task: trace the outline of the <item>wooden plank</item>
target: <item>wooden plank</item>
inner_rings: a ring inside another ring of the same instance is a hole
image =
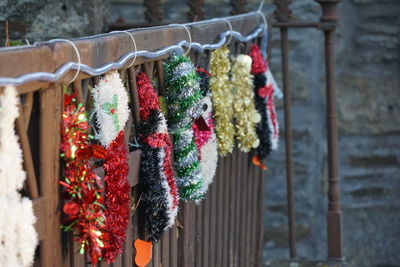
[[[202,240],[202,220],[203,206],[204,200],[203,198],[202,202],[197,205],[196,204],[195,213],[195,237],[193,241],[195,242],[195,266],[197,267],[201,267],[202,265],[202,257],[203,259],[202,251],[203,247]]]
[[[260,237],[256,235],[258,234],[259,221],[263,222],[262,214],[259,214],[259,208],[264,209],[264,202],[262,201],[260,204],[260,193],[263,199],[264,191],[264,187],[260,187],[261,180],[263,180],[264,171],[257,167],[253,186],[253,199],[254,205],[252,208],[252,218],[253,216],[252,225],[252,238],[253,242],[252,249],[253,253],[252,257],[254,261],[254,266],[261,264],[260,262],[259,241]],[[263,227],[263,224],[260,225]]]
[[[163,61],[161,60],[157,60],[156,63],[157,74],[158,80],[158,88],[159,94],[160,96],[164,96],[166,95],[165,88],[164,72],[163,65]]]
[[[163,236],[161,242],[160,240],[161,246],[161,266],[165,267],[169,266],[169,258],[170,250],[169,252],[170,231],[166,231]]]
[[[216,262],[216,266],[223,266],[222,264],[223,242],[223,226],[224,228],[223,221],[224,221],[223,214],[223,199],[225,187],[224,185],[225,181],[226,174],[228,166],[227,165],[228,157],[230,156],[227,156],[223,158],[220,173],[219,179],[217,185],[217,199],[215,205],[217,205],[217,210],[216,219],[217,229],[216,252],[216,256],[215,258]]]
[[[234,249],[234,245],[235,239],[234,241],[235,227],[236,219],[235,214],[236,208],[235,204],[236,196],[236,192],[237,170],[237,163],[236,165],[237,155],[236,150],[234,150],[232,154],[231,163],[231,172],[229,186],[228,191],[229,189],[229,208],[228,206],[229,212],[228,219],[229,217],[228,226],[229,229],[228,234],[228,248],[227,252],[228,260],[226,266],[233,266],[234,262],[234,257],[235,253]]]
[[[170,254],[169,252],[170,261],[169,263],[171,267],[178,266],[178,236],[179,234],[177,224],[176,222],[175,224],[170,231],[170,244],[169,242]]]
[[[224,192],[223,199],[223,211],[222,209],[223,217],[222,227],[223,231],[223,247],[221,255],[222,255],[222,266],[228,266],[229,254],[229,245],[228,241],[230,218],[229,220],[230,204],[230,185],[232,182],[232,178],[234,174],[232,171],[233,164],[232,163],[233,155],[228,155],[226,162],[225,173],[223,183]]]
[[[72,85],[74,91],[77,95],[76,97],[78,102],[84,104],[85,104],[85,100],[83,94],[82,88],[82,84],[81,80],[75,80]]]
[[[235,256],[234,266],[240,266],[239,260],[240,258],[241,243],[240,236],[240,232],[242,225],[241,226],[242,221],[241,218],[242,212],[241,208],[242,194],[242,186],[241,179],[244,167],[243,162],[243,153],[239,152],[237,148],[236,152],[238,156],[237,159],[237,164],[239,168],[238,169],[236,177],[237,186],[236,187],[236,216],[235,237]]]
[[[24,95],[24,100],[22,104],[22,109],[24,113],[25,125],[25,129],[28,129],[33,105],[33,93],[28,93]]]
[[[74,242],[73,240],[73,248],[71,252],[73,256],[73,267],[85,267],[85,259],[83,254],[82,256],[79,252],[80,248],[80,243],[75,240]]]
[[[128,70],[129,85],[129,89],[131,96],[132,101],[130,106],[133,116],[134,129],[138,129],[140,122],[140,118],[139,107],[140,105],[138,95],[136,80],[136,69],[133,67]]]
[[[210,215],[210,197],[212,184],[211,184],[208,189],[203,205],[202,222],[203,220],[202,244],[203,248],[202,255],[202,260],[203,266],[210,266],[209,263],[209,248],[210,250],[209,241],[209,233],[211,216]],[[216,178],[214,176],[214,182]]]
[[[57,43],[43,43],[39,45],[7,48],[0,49],[0,62],[6,62],[9,64],[0,64],[0,77],[15,77],[32,72],[44,71],[53,73],[61,66],[65,63],[71,61],[77,61],[76,55],[74,50],[70,44],[65,42]],[[79,51],[82,63],[94,67],[99,67],[111,62],[115,61],[128,52],[132,50],[132,42],[130,37],[125,34],[117,34],[105,34],[75,39],[74,42]],[[182,27],[161,26],[146,29],[130,30],[136,41],[138,50],[144,50],[153,51],[177,43],[177,40],[187,39],[187,31]],[[189,25],[193,42],[208,43],[214,42],[218,35],[222,32],[226,30],[226,22],[215,20],[197,24]],[[241,18],[234,17],[229,19],[235,29],[245,34],[252,32],[259,23],[259,16],[254,14],[250,14]],[[58,82],[69,82],[76,72],[73,69]],[[145,60],[139,57],[137,57],[135,64],[142,64]],[[77,80],[89,77],[84,74],[80,74]],[[32,89],[37,89],[39,84],[36,84]],[[26,90],[26,86],[21,86],[21,90]],[[46,86],[47,82],[39,86]],[[130,61],[124,65],[128,66]],[[10,68],[10,66],[19,66],[15,67]]]
[[[38,234],[38,238],[39,240],[43,240],[46,236],[47,232],[43,218],[44,219],[46,215],[46,205],[45,201],[43,197],[40,197],[32,200],[33,204],[33,206],[34,214],[37,219],[35,226],[36,231]]]
[[[244,163],[248,165],[248,170],[246,180],[247,187],[247,191],[245,201],[247,202],[246,207],[247,207],[246,212],[247,212],[246,217],[246,235],[245,237],[246,245],[245,263],[252,265],[253,260],[251,256],[251,251],[252,247],[251,244],[252,242],[251,237],[252,215],[252,206],[257,204],[253,202],[252,186],[256,179],[254,173],[254,167],[251,163],[250,159],[250,155],[248,155],[248,161]]]
[[[24,158],[23,165],[25,172],[26,170],[27,178],[26,180],[27,184],[28,192],[31,198],[35,198],[39,197],[39,190],[36,178],[32,156],[31,150],[27,133],[26,123],[25,122],[24,113],[21,107],[19,109],[19,115],[16,121],[16,129],[19,136],[19,139]]]
[[[247,208],[246,201],[248,184],[247,180],[248,168],[247,161],[248,163],[248,154],[244,153],[240,153],[243,155],[242,161],[243,169],[240,179],[241,179],[241,195],[240,199],[241,203],[241,215],[240,236],[240,255],[239,253],[240,258],[239,262],[240,266],[246,266],[246,234],[247,236],[246,229],[246,223]]]
[[[63,103],[62,86],[58,84],[54,84],[51,88],[41,91],[40,98],[40,112],[41,116],[40,121],[40,156],[41,180],[43,188],[43,196],[46,202],[46,219],[45,223],[47,232],[51,233],[43,242],[43,267],[61,266],[61,244],[59,223],[60,221],[59,196],[59,187],[58,183],[59,177],[59,165],[60,123],[62,112]]]

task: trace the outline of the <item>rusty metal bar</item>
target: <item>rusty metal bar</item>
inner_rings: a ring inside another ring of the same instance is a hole
[[[282,24],[291,24],[292,13],[289,7],[291,0],[273,0],[274,4],[276,5],[276,9],[274,12],[274,16],[278,23],[282,25],[280,29],[281,41],[282,70],[284,98],[284,115],[285,135],[286,165],[287,187],[288,220],[290,257],[293,258],[297,257],[296,236],[295,202],[294,190],[293,173],[292,139],[291,120],[291,99],[289,87],[289,55],[288,32],[288,27],[286,27]]]
[[[327,226],[328,244],[328,258],[335,259],[342,259],[342,241],[340,195],[338,169],[337,130],[336,113],[336,90],[335,67],[334,44],[334,34],[337,24],[336,6],[341,0],[315,0],[322,6],[321,28],[324,32],[326,83],[326,99],[327,105],[326,109],[327,123],[328,166],[328,202]]]
[[[314,27],[317,28],[320,26],[320,22],[313,22],[295,21],[292,21],[288,22],[274,22],[272,23],[272,27],[279,28],[310,28]]]
[[[290,111],[291,109],[291,99],[289,87],[289,82],[288,49],[288,28],[281,28],[280,35],[281,33],[281,42],[282,64],[283,83],[284,99],[284,110],[285,136],[286,158],[287,189],[288,213],[289,238],[290,254],[291,258],[297,257],[296,238],[295,205],[294,195],[293,172],[292,145],[291,115]]]

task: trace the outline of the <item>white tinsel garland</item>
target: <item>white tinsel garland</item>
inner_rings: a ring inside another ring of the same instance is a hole
[[[26,175],[22,168],[22,154],[14,128],[14,121],[18,117],[17,96],[15,87],[6,87],[3,94],[0,98],[0,212],[1,216],[0,223],[0,260],[1,266],[20,266],[24,267],[33,265],[34,252],[38,242],[36,232],[34,226],[36,219],[33,213],[32,201],[28,198],[22,197],[18,191],[22,188]]]
[[[97,137],[100,141],[102,145],[107,147],[117,136],[119,132],[123,129],[129,117],[128,96],[118,72],[114,71],[115,72],[108,73],[105,77],[101,79],[99,83],[93,90],[94,105],[97,115],[97,122],[99,130],[99,136]]]
[[[204,178],[203,190],[205,194],[206,190],[207,192],[208,187],[212,182],[216,171],[218,159],[218,145],[214,127],[213,123],[208,125],[211,129],[211,135],[205,144],[201,147],[200,151],[200,155],[201,159],[200,162],[201,172]],[[210,118],[212,121],[212,103],[209,95],[203,98],[202,102],[207,105],[207,109],[203,113],[202,115],[208,123]]]
[[[271,103],[269,108],[267,103],[267,107],[268,121],[268,125],[270,129],[270,133],[271,149],[275,151],[278,147],[279,139],[279,126],[278,119],[276,115],[276,111],[274,101],[275,96],[279,99],[283,98],[283,94],[281,90],[277,84],[270,70],[270,68],[268,68],[266,72],[267,82],[267,87],[271,85],[273,89],[273,93],[267,97],[267,102]]]

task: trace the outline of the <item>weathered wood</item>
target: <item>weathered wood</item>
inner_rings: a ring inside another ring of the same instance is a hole
[[[23,112],[24,112],[25,125],[25,129],[28,129],[30,118],[32,112],[33,102],[33,93],[29,93],[25,95],[24,96],[24,100],[22,104],[21,102]]]
[[[23,165],[27,175],[27,184],[28,192],[31,198],[37,198],[39,195],[39,190],[36,178],[32,156],[32,154],[27,133],[27,129],[25,121],[24,114],[23,110],[20,107],[19,111],[19,115],[16,121],[16,127],[24,158]]]
[[[147,267],[182,266],[186,267],[215,266],[257,266],[261,254],[262,230],[262,219],[259,215],[262,211],[262,173],[249,164],[250,157],[240,152],[235,148],[233,154],[220,160],[216,176],[204,200],[197,206],[192,203],[181,204],[178,221],[154,247],[152,261]],[[31,133],[27,134],[27,127],[35,127],[35,98],[33,92],[40,96],[40,125],[36,126],[40,129],[40,169],[40,184],[44,192],[29,193],[34,199],[34,213],[39,218],[36,226],[41,242],[41,259],[34,265],[47,266],[61,266],[65,267],[90,266],[82,255],[76,253],[79,249],[79,244],[72,242],[71,234],[64,235],[61,243],[59,227],[60,206],[58,181],[60,177],[59,166],[59,131],[62,108],[62,87],[60,83],[32,82],[18,88],[20,94],[24,94],[19,131],[22,147],[32,144]],[[0,76],[17,76],[33,71],[54,71],[67,61],[76,61],[76,56],[71,46],[65,43],[45,44],[35,47],[26,47],[0,50],[0,62],[6,62],[11,55],[23,63],[25,57],[39,59],[33,64],[25,64],[23,68],[9,71],[0,63]],[[164,76],[162,62],[168,55],[153,59],[138,58],[135,62],[135,66],[125,70],[130,61],[119,70],[122,79],[127,82],[130,95],[130,106],[132,113],[126,125],[126,143],[132,142],[140,121],[136,79],[136,73],[142,69],[152,78],[157,79],[158,85],[156,89],[160,95],[165,95]],[[84,64],[98,67],[115,60],[132,49],[132,41],[125,33],[84,38],[75,40]],[[138,45],[138,49],[155,50],[188,38],[184,27],[159,27],[132,32]],[[134,240],[138,238],[144,239],[143,218],[143,206],[139,202],[139,207],[132,211],[132,219],[128,227],[123,254],[114,264],[100,263],[100,267],[111,267],[134,266],[133,259],[136,253],[133,247]],[[220,32],[227,30],[226,22],[219,21],[189,25],[193,40],[202,43],[211,43],[216,41]],[[72,86],[78,94],[78,101],[84,103],[89,111],[92,107],[92,100],[89,87],[98,84],[100,76],[91,77],[81,72]],[[137,185],[141,151],[137,150],[129,154],[129,176],[133,194],[133,204],[137,206],[141,193]],[[259,16],[250,15],[241,19],[235,18],[230,19],[235,30],[247,34],[253,31],[260,21]],[[191,50],[190,55],[194,63],[206,68],[209,62],[209,50],[202,54]],[[236,54],[249,48],[232,41],[231,48],[236,48]],[[25,164],[30,165],[31,173],[35,174],[34,160],[30,151],[31,163],[25,158]],[[74,69],[59,81],[68,82],[76,74]],[[45,60],[35,56],[36,50]],[[37,150],[32,147],[34,154]]]
[[[40,112],[41,116],[40,121],[40,157],[41,179],[43,190],[43,196],[46,202],[46,215],[45,219],[46,237],[42,242],[43,246],[43,267],[61,266],[61,244],[59,222],[60,224],[59,193],[59,187],[58,183],[59,177],[59,165],[60,123],[63,105],[62,88],[61,84],[54,84],[51,88],[41,91],[40,100],[41,108]]]

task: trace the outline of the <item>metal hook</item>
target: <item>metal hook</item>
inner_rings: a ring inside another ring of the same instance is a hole
[[[260,3],[259,7],[256,12],[256,13],[260,14],[263,20],[266,30],[268,29],[268,25],[267,20],[264,13],[262,11],[265,1],[266,0],[262,0]]]
[[[232,40],[233,34],[233,29],[232,25],[229,20],[225,18],[221,18],[221,20],[225,20],[223,21],[227,22],[228,25],[230,29],[230,37],[228,42],[227,43],[228,46]]]
[[[132,62],[131,63],[127,68],[129,68],[133,65],[136,60],[137,56],[137,46],[134,38],[132,33],[131,33],[127,31],[113,31],[110,33],[125,33],[129,35],[132,40],[132,41],[134,45],[135,51],[135,55]]]
[[[72,46],[76,53],[78,61],[78,67],[75,75],[69,83],[73,83],[78,76],[80,72],[81,64],[81,59],[79,51],[76,46],[73,42],[67,39],[53,39],[48,42],[52,43],[57,42],[63,42],[61,41],[67,42],[72,45]]]
[[[189,38],[189,47],[185,54],[184,53],[185,57],[189,52],[191,48],[192,44],[192,39],[191,34],[188,28],[185,24],[169,24],[169,26],[180,26],[184,27],[188,34]]]

